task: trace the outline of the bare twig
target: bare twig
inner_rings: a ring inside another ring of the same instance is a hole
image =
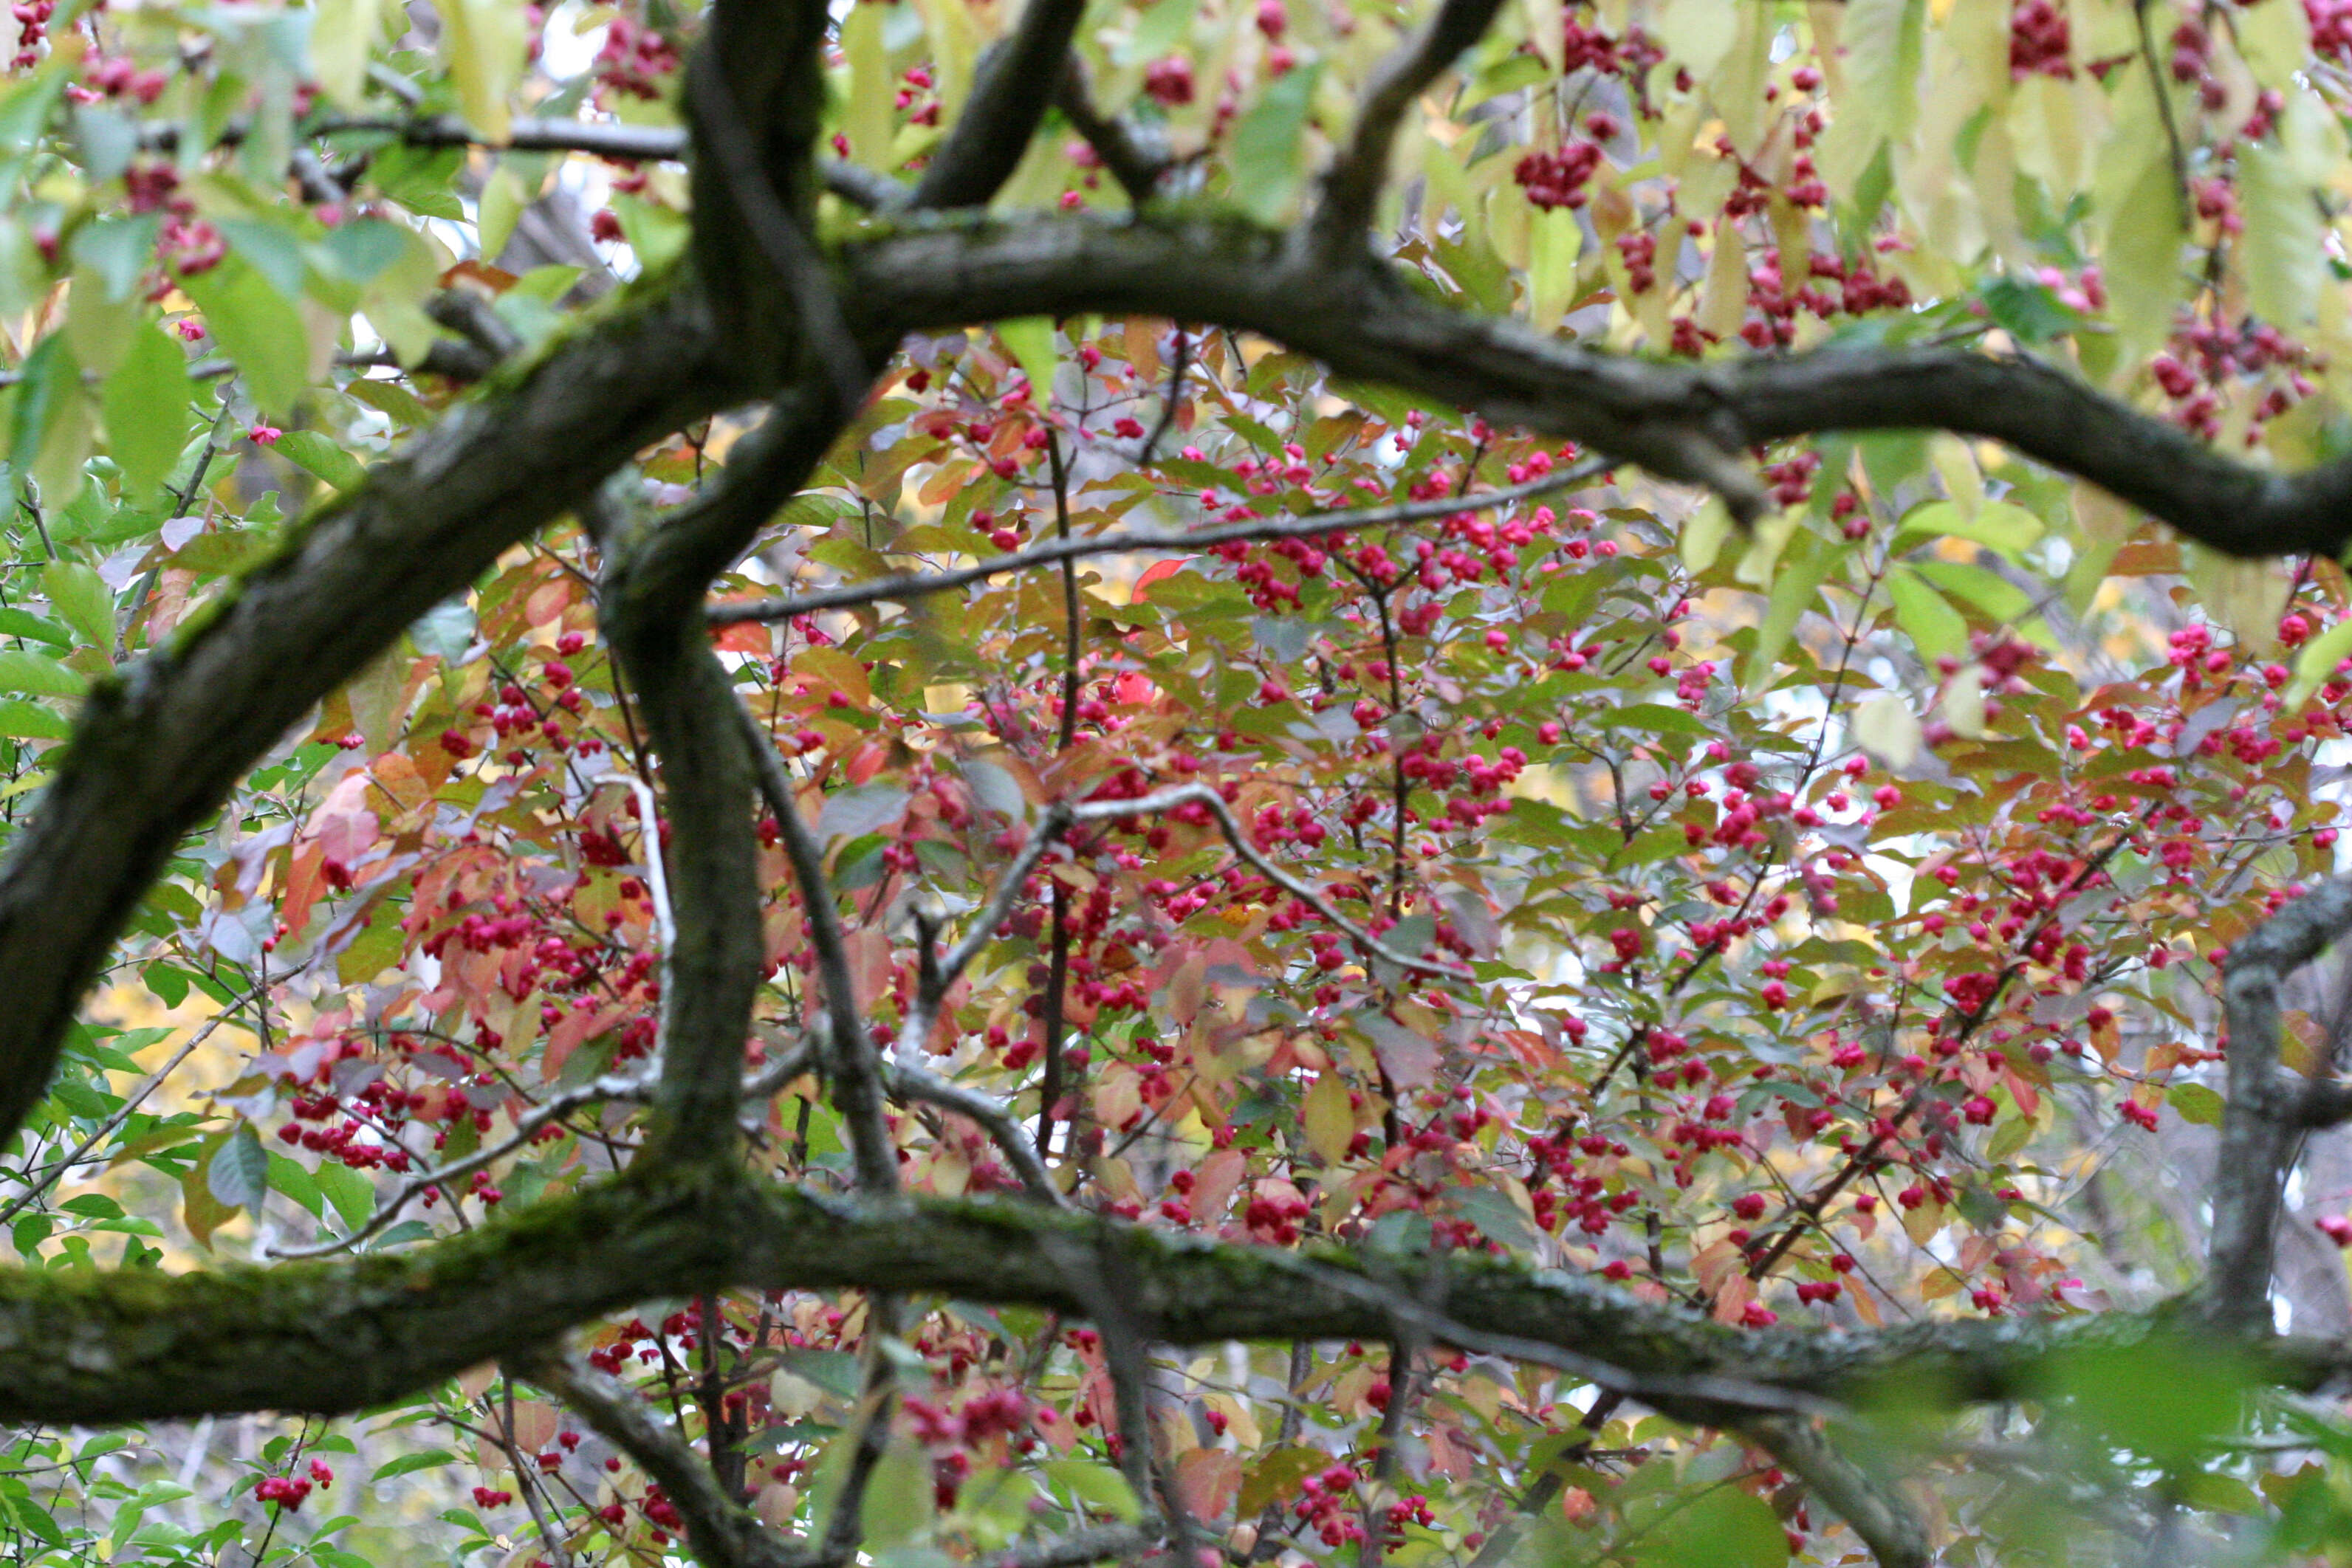
[[[42,1196],[131,1116],[150,1095],[243,1004],[259,999],[257,989],[227,1005],[226,1009],[198,1029],[163,1064],[140,1083],[112,1113],[75,1145],[73,1149],[49,1166],[40,1179],[0,1208],[0,1225],[5,1225]]]
[[[1373,957],[1410,972],[1468,981],[1476,977],[1460,967],[1402,953],[1388,946],[1363,927],[1343,915],[1318,892],[1267,860],[1251,841],[1221,796],[1211,787],[1195,784],[1169,789],[1130,800],[1089,802],[1070,810],[1073,821],[1087,821],[1161,813],[1191,805],[1202,806],[1216,819],[1231,848],[1262,875],[1315,911]]]
[[[901,601],[957,589],[1007,572],[1107,554],[1188,553],[1223,543],[1299,538],[1391,525],[1489,509],[1589,484],[1615,465],[1605,459],[1582,462],[1507,488],[1474,495],[1235,523],[1203,529],[1138,531],[1051,541],[961,568],[936,572],[916,572],[778,599],[717,604],[708,612],[713,625],[774,620],[887,601]]]
[[[596,784],[618,784],[632,790],[638,805],[641,841],[661,955],[665,956],[676,947],[677,933],[668,890],[659,828],[658,807],[653,790],[645,779],[634,774],[614,771],[599,776],[592,781]]]
[[[512,1133],[459,1159],[412,1175],[404,1180],[392,1197],[381,1202],[367,1222],[344,1236],[308,1246],[271,1248],[268,1255],[286,1260],[322,1257],[346,1251],[367,1241],[389,1227],[411,1202],[426,1192],[469,1176],[528,1146],[545,1126],[590,1103],[643,1101],[652,1096],[656,1082],[656,1064],[649,1064],[646,1070],[628,1074],[613,1074],[553,1095],[517,1118]]]
[[[832,884],[824,869],[822,851],[799,811],[793,786],[771,737],[738,699],[738,721],[754,765],[761,794],[777,822],[801,893],[805,924],[817,957],[827,1021],[819,1055],[849,1132],[860,1187],[877,1196],[898,1190],[898,1155],[884,1122],[878,1071],[857,1009],[855,988]]]
[[[945,1081],[919,1067],[901,1062],[885,1065],[885,1083],[895,1097],[925,1101],[969,1118],[988,1133],[1011,1163],[1030,1196],[1056,1207],[1067,1207],[1066,1200],[1055,1186],[1033,1140],[1017,1119],[1002,1104],[982,1093]]]

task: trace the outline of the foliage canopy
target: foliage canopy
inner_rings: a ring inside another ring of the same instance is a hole
[[[10,507],[0,572],[0,1547],[13,1562],[849,1564],[1341,1562],[1410,1564],[2340,1561],[2352,1542],[2346,1049],[2352,882],[2333,880],[2352,701],[2352,5],[2343,0],[933,0],[170,5],[23,0],[0,116],[0,437]]]

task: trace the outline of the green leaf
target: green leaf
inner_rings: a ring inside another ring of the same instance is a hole
[[[181,287],[198,305],[211,336],[241,372],[247,392],[267,417],[281,419],[292,407],[307,382],[309,353],[308,336],[296,305],[280,293],[250,263],[234,256],[209,271],[183,280]]]
[[[2184,1121],[2201,1125],[2219,1126],[2222,1119],[2223,1103],[2220,1094],[2209,1087],[2193,1082],[2172,1084],[2167,1092],[2167,1103]]]
[[[935,1490],[929,1457],[913,1443],[894,1443],[872,1468],[862,1503],[863,1545],[870,1550],[913,1541],[929,1528],[933,1517]]]
[[[1667,1501],[1651,1531],[1640,1541],[1631,1561],[1643,1568],[1778,1568],[1790,1557],[1787,1538],[1778,1518],[1764,1500],[1729,1484],[1720,1484],[1686,1501],[1678,1498]]]
[[[1897,623],[1924,659],[1931,663],[1939,657],[1960,654],[1968,647],[1968,630],[1965,618],[1954,610],[1937,589],[1906,568],[1897,568],[1887,576],[1886,583]]]
[[[80,696],[87,687],[87,678],[58,661],[42,654],[18,650],[0,650],[0,691],[68,697]]]
[[[2289,712],[2299,708],[2319,687],[2333,677],[2336,665],[2352,655],[2352,618],[2338,622],[2304,646],[2297,658],[2294,677],[2284,694],[2283,705]]]
[[[74,641],[67,629],[55,622],[14,607],[0,607],[0,636],[27,637],[63,649],[71,649]]]
[[[2151,148],[2136,180],[2109,203],[2105,239],[2101,256],[2103,277],[2109,298],[2108,318],[2116,324],[2116,363],[2136,366],[2148,349],[2162,341],[2185,290],[2180,255],[2184,238],[2176,176],[2160,146]],[[2144,78],[2130,82],[2136,94],[2147,96]]]
[[[267,1151],[267,1186],[289,1197],[316,1217],[323,1214],[324,1199],[318,1181],[310,1170],[288,1156]]]
[[[0,737],[63,740],[69,737],[72,728],[66,718],[53,710],[26,701],[8,699],[0,701]]]
[[[1812,604],[1823,581],[1843,555],[1844,550],[1808,532],[1801,532],[1795,544],[1784,553],[1773,583],[1768,607],[1746,664],[1742,687],[1751,695],[1761,690],[1770,680],[1778,658],[1804,611]]]
[[[1048,1461],[1042,1468],[1049,1480],[1066,1489],[1080,1504],[1112,1515],[1123,1522],[1133,1523],[1140,1517],[1140,1506],[1124,1477],[1115,1469],[1091,1461],[1066,1459]]]
[[[2293,166],[2287,153],[2263,141],[2250,141],[2238,147],[2238,201],[2244,225],[2240,257],[2249,302],[2257,315],[2293,334],[2305,329],[2312,319],[2325,268],[2321,197]]]
[[[212,1198],[230,1208],[250,1208],[259,1204],[268,1186],[269,1158],[251,1124],[240,1124],[231,1136],[215,1151],[205,1171],[205,1186]]]
[[[322,1194],[347,1227],[355,1228],[364,1224],[373,1215],[376,1200],[373,1186],[363,1174],[337,1161],[321,1165],[316,1173],[317,1184]]]
[[[1946,591],[1969,601],[1997,624],[2015,626],[2031,615],[2032,601],[2022,590],[1990,570],[1973,565],[1945,561],[1919,562],[1913,568],[1919,575]]]
[[[1991,319],[2021,342],[2034,346],[2070,333],[2082,325],[2082,316],[2063,304],[2053,290],[2042,284],[2005,276],[1987,283],[1979,294]]]
[[[525,66],[528,42],[523,8],[507,0],[438,0],[442,22],[442,54],[450,68],[462,114],[491,143],[506,141],[510,122],[509,99]]]
[[[458,1457],[444,1449],[434,1448],[399,1456],[376,1468],[373,1476],[373,1480],[382,1481],[427,1469],[458,1462]]]
[[[318,431],[287,431],[273,444],[273,450],[338,490],[349,493],[365,482],[366,467],[343,446]]]
[[[2166,1464],[2187,1464],[2215,1438],[2235,1430],[2241,1423],[2249,1369],[2210,1340],[2191,1341],[2167,1336],[2132,1344],[2074,1346],[2053,1357],[2045,1372],[2053,1393],[2072,1399],[2077,1418],[2105,1439]]]
[[[1275,224],[1285,215],[1302,186],[1305,165],[1304,130],[1320,69],[1319,63],[1299,66],[1266,88],[1258,101],[1234,126],[1231,152],[1233,196],[1242,214],[1261,224]]]
[[[360,108],[370,49],[380,29],[379,0],[318,0],[310,41],[310,56],[319,84],[334,101],[348,109]]]
[[[1897,540],[1925,537],[1952,537],[1984,545],[2014,562],[2021,562],[2022,553],[2046,532],[2041,520],[2022,507],[2003,500],[1981,502],[1973,517],[1967,516],[1951,501],[1934,501],[1914,508],[1903,521],[1897,532]]]
[[[1048,402],[1057,361],[1055,327],[1051,317],[1030,317],[998,322],[995,330],[1016,359],[1029,380],[1034,402],[1042,408]]]
[[[21,364],[16,394],[9,445],[11,467],[20,474],[31,472],[52,431],[79,391],[79,369],[64,334],[53,332],[37,342]]]
[[[110,454],[123,471],[127,495],[142,501],[155,497],[175,465],[187,441],[191,420],[190,397],[192,387],[183,352],[160,328],[146,325],[135,332],[121,361],[104,382],[100,404]]]
[[[115,634],[113,594],[93,569],[80,563],[62,559],[49,562],[44,570],[44,583],[53,609],[68,623],[86,644],[110,651]]]

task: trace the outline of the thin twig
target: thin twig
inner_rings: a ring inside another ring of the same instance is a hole
[[[236,1008],[257,998],[259,992],[248,992],[245,998],[228,1004],[226,1011],[207,1021],[160,1067],[133,1090],[121,1105],[64,1156],[51,1166],[37,1183],[0,1208],[0,1227],[5,1225],[47,1191],[91,1150],[121,1126],[165,1080],[228,1019]]]
[[[1258,519],[1202,529],[1140,531],[1048,542],[963,567],[935,572],[910,572],[872,581],[776,599],[718,604],[709,608],[709,618],[714,625],[775,620],[886,601],[901,601],[954,590],[1003,573],[1100,555],[1129,553],[1190,553],[1222,543],[1280,539],[1398,524],[1512,505],[1533,497],[1586,485],[1617,465],[1607,459],[1591,459],[1507,488],[1470,496],[1407,502],[1380,507],[1307,514],[1297,517]]]

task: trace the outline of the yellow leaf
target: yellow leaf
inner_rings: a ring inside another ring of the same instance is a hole
[[[1523,0],[1529,38],[1537,52],[1549,68],[1556,72],[1563,68],[1565,57],[1565,35],[1562,0]]]
[[[443,55],[451,70],[462,114],[474,129],[493,143],[506,141],[510,130],[509,98],[524,69],[528,45],[523,8],[509,0],[440,0]]]
[[[1898,770],[1909,767],[1918,757],[1922,736],[1921,726],[1906,700],[1896,694],[1882,692],[1873,694],[1857,704],[1852,720],[1852,729],[1857,742],[1885,767]]]
[[[2313,317],[2326,258],[2321,247],[2322,217],[2317,193],[2302,179],[2283,152],[2259,142],[2249,142],[2239,148],[2240,209],[2245,225],[2241,244],[2232,250],[2233,259],[2242,267],[2248,301],[2256,314],[2289,331],[2299,331]]]
[[[1307,1146],[1328,1166],[1343,1160],[1355,1132],[1355,1120],[1349,1090],[1343,1079],[1337,1072],[1325,1072],[1307,1096],[1302,1113]]]
[[[485,258],[497,257],[505,248],[522,213],[531,199],[520,176],[502,161],[484,183],[477,208],[480,252]]]
[[[1715,245],[1694,320],[1700,329],[1727,339],[1738,331],[1746,312],[1748,283],[1745,247],[1736,225],[1728,222],[1717,223]]]
[[[317,0],[310,40],[310,60],[319,83],[331,99],[348,109],[359,107],[364,86],[369,49],[378,33],[380,0]]]
[[[1715,0],[1672,0],[1654,25],[1658,39],[1674,63],[1688,68],[1697,78],[1710,76],[1738,39],[1740,8]]]
[[[1687,570],[1696,576],[1706,571],[1716,560],[1734,525],[1727,507],[1719,497],[1710,494],[1683,528],[1679,542],[1681,557]]]
[[[860,5],[852,6],[840,29],[841,43],[850,73],[850,96],[845,128],[853,159],[866,167],[887,172],[894,131],[895,82],[890,69],[882,33],[886,6]]]
[[[1985,733],[1986,718],[1982,665],[1970,664],[1956,674],[1944,689],[1942,702],[1946,723],[1955,734],[1966,738],[1981,738]]]
[[[2187,567],[2191,585],[2213,619],[2232,632],[2242,643],[2254,652],[2266,654],[2277,646],[2277,625],[2286,605],[2288,582],[2275,562],[2238,560],[2200,549],[2192,552]]]
[[[1580,249],[1581,227],[1573,210],[1556,209],[1536,214],[1529,222],[1529,306],[1531,324],[1539,331],[1551,332],[1559,324],[1575,292],[1577,261]]]

